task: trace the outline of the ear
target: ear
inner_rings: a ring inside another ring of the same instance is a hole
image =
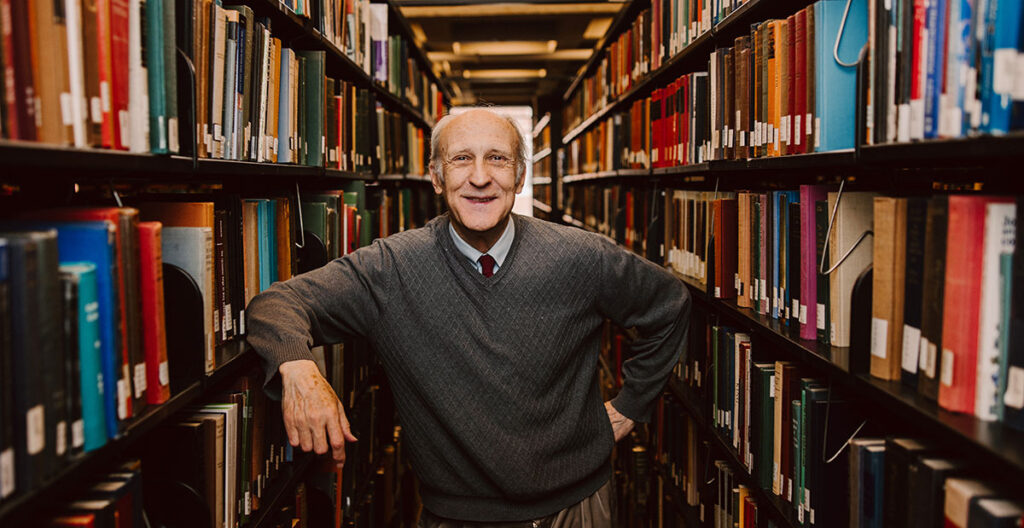
[[[444,187],[440,176],[434,169],[431,163],[430,170],[430,175],[431,181],[435,194],[442,195]]]
[[[526,171],[524,169],[523,174],[515,188],[515,194],[519,194],[523,191],[525,184],[526,175]]]

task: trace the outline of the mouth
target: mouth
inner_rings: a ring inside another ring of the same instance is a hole
[[[464,196],[463,198],[469,201],[470,203],[482,205],[490,203],[497,199],[493,196]]]

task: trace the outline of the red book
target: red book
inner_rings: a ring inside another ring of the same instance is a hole
[[[949,197],[945,287],[943,316],[941,369],[938,401],[941,406],[953,412],[974,413],[975,399],[981,292],[984,234],[986,207],[988,203],[1013,203],[1012,197],[960,196]]]
[[[738,212],[736,199],[721,199],[714,202],[713,207],[715,227],[715,272],[714,297],[727,299],[736,297],[735,281],[737,261],[737,228]]]
[[[5,103],[7,107],[7,125],[9,138],[32,141],[37,138],[35,107],[35,85],[30,51],[32,47],[30,27],[31,20],[28,2],[16,0],[1,0],[0,5],[0,25],[3,29],[3,58],[5,91]]]
[[[679,80],[674,84],[675,96],[677,103],[677,111],[676,115],[677,129],[677,136],[675,137],[677,154],[677,164],[682,165],[691,163],[688,146],[690,141],[689,118],[691,112],[689,96],[690,92],[690,77],[686,76]]]
[[[793,75],[794,83],[793,89],[795,93],[791,108],[792,112],[792,133],[790,137],[789,150],[790,154],[802,154],[807,152],[804,130],[806,125],[803,121],[806,111],[806,93],[807,89],[806,66],[806,10],[801,10],[796,14],[795,23],[791,28],[795,28],[794,37],[795,57],[791,60],[794,67]]]
[[[634,221],[634,208],[632,191],[627,191],[626,195],[625,214],[626,233],[625,234],[625,246],[630,249],[633,245]]]
[[[98,64],[100,95],[100,112],[102,117],[101,132],[101,147],[112,148],[114,144],[114,116],[111,98],[113,81],[112,64],[111,13],[111,0],[96,0],[97,14]]]
[[[129,26],[128,13],[129,9],[128,0],[107,0],[109,4],[111,75],[110,98],[114,148],[121,150],[128,150],[129,138],[129,116],[128,112],[129,94],[129,45],[128,40]],[[103,129],[106,130],[106,122]]]
[[[158,222],[139,222],[139,251],[140,287],[142,326],[142,336],[145,359],[147,384],[146,393],[147,403],[158,404],[166,402],[170,396],[169,375],[167,357],[162,266],[162,224]]]

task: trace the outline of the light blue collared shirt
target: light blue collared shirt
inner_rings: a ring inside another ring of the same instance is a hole
[[[488,254],[494,258],[496,263],[494,269],[495,274],[500,269],[511,247],[515,234],[514,219],[510,216],[505,230],[502,235],[486,254]],[[465,241],[458,234],[449,221],[449,230],[453,241],[457,249],[469,260],[471,265],[479,272],[483,272],[479,259],[484,253],[480,252]]]

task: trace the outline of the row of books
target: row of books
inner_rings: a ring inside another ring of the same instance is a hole
[[[621,245],[652,260],[662,261],[663,225],[659,220],[664,203],[664,197],[661,191],[642,187],[616,186],[573,185],[564,187],[565,197],[563,206],[566,214],[582,220],[585,226],[611,238]]]
[[[855,401],[832,393],[824,382],[808,376],[799,364],[783,361],[758,361],[763,352],[753,350],[748,335],[727,327],[713,326],[706,328],[710,350],[711,384],[705,387],[705,402],[710,410],[710,427],[743,466],[717,460],[718,475],[714,526],[733,526],[739,516],[759,518],[756,501],[748,489],[746,494],[731,475],[736,471],[750,476],[740,479],[778,496],[793,509],[793,517],[804,526],[930,526],[1003,526],[995,522],[1020,521],[1024,505],[1010,488],[976,479],[986,471],[957,455],[955,449],[938,441],[916,438],[871,436],[858,428],[860,420]],[[666,414],[665,421],[678,420],[680,424],[665,428],[692,428],[692,419],[684,409],[681,414]],[[687,440],[689,452],[696,452],[696,440]],[[853,433],[857,434],[846,448],[843,443]],[[753,504],[743,505],[748,494]],[[684,478],[682,490],[691,484]],[[665,408],[678,411],[679,404]]]
[[[699,37],[710,31],[713,26],[748,0],[655,0],[650,7],[640,12],[629,27],[608,44],[601,61],[592,73],[582,80],[580,86],[563,110],[563,122],[567,131],[574,128],[590,115],[599,111],[655,71]]]
[[[625,110],[608,118],[609,131],[597,133],[606,143],[587,137],[577,139],[584,161],[569,166],[572,174],[630,168],[668,167],[724,159],[743,159],[851,149],[858,139],[866,143],[906,142],[919,139],[1005,133],[1024,126],[1024,97],[1014,93],[1014,58],[1024,51],[1024,41],[1020,41],[1021,11],[1018,3],[987,0],[975,8],[945,1],[925,5],[907,0],[894,5],[873,0],[820,0],[784,19],[765,20],[752,25],[750,34],[737,37],[731,47],[718,48],[710,54],[707,71],[685,74],[667,85],[654,87],[649,96],[638,99],[644,111]],[[866,104],[858,109],[856,71],[860,49],[866,42],[870,46]],[[609,137],[638,130],[651,136],[638,163],[629,163],[637,157],[629,143]],[[608,98],[591,105],[575,119],[567,115],[567,123],[576,123],[607,105]],[[867,138],[855,138],[856,113],[866,113]],[[586,81],[578,97],[588,94]]]
[[[901,0],[890,2],[868,0],[866,20],[870,42],[868,91],[865,120],[867,124],[865,142],[879,144],[945,137],[962,137],[980,134],[1001,134],[1024,127],[1024,87],[1019,78],[1024,45],[1021,33],[1024,17],[1020,2],[1004,0],[985,0],[969,3],[947,0],[928,2]]]
[[[80,494],[68,502],[51,505],[53,509],[47,513],[46,523],[38,519],[38,525],[65,528],[78,527],[101,528],[118,528],[125,527],[138,528],[147,526],[144,510],[144,490],[142,476],[142,466],[140,460],[134,459],[125,462],[118,468],[97,478]]]
[[[836,347],[850,347],[853,289],[863,271],[872,268],[873,291],[869,350],[871,359],[864,358],[873,376],[888,380],[900,380],[950,410],[973,414],[985,420],[1001,419],[1019,429],[1022,405],[1016,380],[1020,362],[1014,351],[1013,303],[1017,204],[1010,198],[957,195],[951,196],[896,198],[861,192],[836,193],[823,186],[801,186],[799,191],[776,191],[772,193],[673,191],[666,201],[666,263],[681,274],[707,285],[708,292],[717,298],[735,299],[738,305],[778,320],[804,339],[817,339]]]
[[[179,0],[126,1],[97,5],[68,0],[54,3],[16,2],[3,13],[7,36],[2,65],[11,83],[4,91],[2,137],[78,147],[96,147],[141,152],[197,154],[202,157],[313,165],[348,170],[371,170],[374,156],[391,165],[407,152],[405,144],[372,144],[379,137],[390,137],[373,118],[376,106],[372,92],[351,82],[326,76],[326,52],[292,49],[274,34],[270,18],[256,16],[250,6]],[[386,43],[376,46],[381,72],[376,77],[430,117],[440,113],[441,95],[396,40],[390,65]],[[359,1],[359,14],[384,16],[383,42],[387,40],[387,5]],[[314,9],[325,15],[357,3],[328,1],[330,10]],[[180,67],[176,49],[183,51],[189,67]]]
[[[636,100],[627,111],[617,113],[588,130],[569,144],[567,150],[568,174],[594,173],[599,171],[636,168],[649,168],[651,164],[650,156],[654,154],[651,150],[651,131],[643,125],[650,122],[650,108],[649,100]]]

